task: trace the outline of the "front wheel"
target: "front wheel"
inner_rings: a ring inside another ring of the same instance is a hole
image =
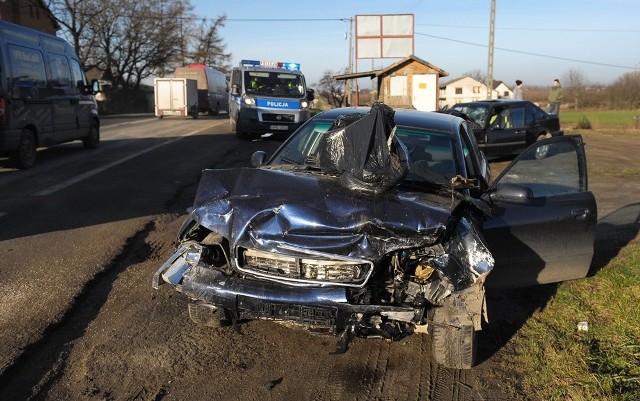
[[[470,369],[475,365],[477,348],[476,332],[472,321],[466,317],[466,311],[461,308],[456,308],[450,300],[440,307],[436,307],[433,313],[431,335],[433,356],[437,363],[447,368],[462,369]]]
[[[549,154],[549,145],[543,145],[545,146],[540,146],[536,148],[535,157],[537,160],[546,158]],[[549,135],[545,133],[539,135],[535,140],[540,141],[545,139],[550,136]]]
[[[235,128],[236,136],[240,139],[248,139],[249,137],[242,127],[242,126],[239,120],[234,120],[233,122],[235,126]]]
[[[24,128],[22,132],[18,148],[11,155],[11,160],[16,167],[20,169],[26,169],[30,168],[35,164],[37,152],[37,143],[35,135],[32,130]]]
[[[99,128],[96,122],[92,123],[87,137],[82,139],[83,145],[85,149],[95,149],[99,147],[100,139]]]

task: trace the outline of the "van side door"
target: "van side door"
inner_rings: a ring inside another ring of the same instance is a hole
[[[8,44],[9,56],[11,68],[7,75],[8,81],[8,109],[7,123],[9,131],[5,140],[18,143],[23,128],[27,125],[32,125],[36,127],[39,146],[44,146],[52,144],[52,131],[51,127],[52,115],[52,106],[50,100],[46,98],[47,82],[44,57],[40,50],[21,46]]]
[[[90,90],[90,85],[83,71],[82,67],[78,61],[74,59],[70,59],[70,63],[72,80],[72,90],[80,101],[75,106],[75,111],[78,127],[81,135],[88,132],[93,117],[93,113],[97,113],[95,102],[92,94]]]
[[[78,105],[79,100],[72,87],[71,82],[71,74],[68,60],[66,56],[52,53],[47,53],[47,60],[49,68],[50,78],[48,82],[48,94],[53,106],[53,114],[54,136],[56,142],[61,142],[76,138],[78,137],[78,129],[75,110]]]

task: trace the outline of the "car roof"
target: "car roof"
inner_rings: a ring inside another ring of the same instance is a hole
[[[504,105],[519,104],[533,104],[531,101],[525,100],[499,99],[487,99],[483,100],[477,100],[475,101],[458,103],[450,107],[462,106],[475,105],[479,104],[482,105],[491,105],[500,104]]]
[[[457,125],[464,121],[462,118],[448,114],[433,112],[421,111],[410,109],[395,109],[394,120],[397,125],[412,127],[419,127],[448,132],[452,130],[452,126]],[[347,114],[365,114],[369,112],[370,107],[361,107],[346,107],[331,109],[318,114],[312,118],[316,119],[320,118],[324,120],[334,120],[340,116]]]

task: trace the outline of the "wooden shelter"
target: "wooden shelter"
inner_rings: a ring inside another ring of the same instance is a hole
[[[383,102],[391,107],[404,108],[412,108],[425,111],[434,111],[438,109],[439,86],[439,78],[449,76],[447,72],[415,56],[411,55],[394,63],[383,69],[370,71],[338,75],[333,77],[338,80],[348,80],[368,77],[372,79],[377,78],[376,100]],[[356,99],[354,104],[358,106],[359,100],[358,92],[356,90]]]

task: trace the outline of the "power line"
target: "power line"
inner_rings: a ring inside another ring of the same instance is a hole
[[[533,28],[521,27],[496,27],[497,30],[529,31],[533,31],[570,32],[589,32],[602,33],[606,32],[617,33],[633,33],[640,32],[640,29],[589,29],[581,28],[541,28],[537,27]],[[458,25],[441,24],[414,24],[417,26],[443,27],[462,28],[480,29],[487,30],[487,26]]]
[[[606,63],[597,62],[585,60],[574,59],[562,57],[546,55],[530,52],[516,50],[503,48],[499,47],[495,47],[495,49],[508,52],[521,54],[540,57],[580,63],[587,64],[611,67],[627,69],[634,70],[639,70],[639,67],[634,67],[624,66]],[[447,38],[442,37],[438,36],[415,32],[416,35],[424,36],[442,40],[460,43],[474,46],[487,48],[487,45]]]
[[[348,20],[348,18],[228,18],[224,21],[239,22],[316,22],[337,21],[341,21]]]

